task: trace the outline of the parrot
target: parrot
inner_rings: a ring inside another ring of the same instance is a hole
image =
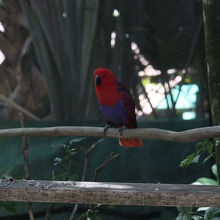
[[[137,128],[137,124],[135,112],[135,104],[131,94],[124,84],[120,82],[110,70],[105,68],[97,68],[94,72],[95,89],[98,101],[99,109],[103,116],[106,122],[104,129],[104,135],[109,127],[119,128],[120,135],[122,135],[123,129],[133,129]],[[141,147],[143,144],[141,139],[137,138],[119,138],[119,144],[124,147]]]

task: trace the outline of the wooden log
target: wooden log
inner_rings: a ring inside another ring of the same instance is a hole
[[[133,183],[119,183],[97,182],[83,182],[61,181],[26,180],[0,180],[0,201],[32,202],[57,203],[67,203],[90,204],[128,205],[147,206],[166,206],[199,207],[205,206],[206,207],[220,207],[220,186],[191,185],[181,184],[155,184]]]
[[[94,127],[72,126],[61,126],[59,127],[55,127],[33,128],[20,128],[4,129],[0,129],[0,138],[4,137],[27,136],[84,136],[103,137],[120,138],[118,137],[129,138],[137,138],[156,139],[186,143],[208,138],[220,137],[220,126],[214,126],[198,128],[179,132],[172,131],[168,130],[153,128],[124,129],[122,137],[119,133],[117,128],[110,128],[107,132],[105,136],[104,135],[102,127]]]

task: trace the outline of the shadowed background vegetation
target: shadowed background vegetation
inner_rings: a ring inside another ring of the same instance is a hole
[[[94,88],[93,72],[96,68],[103,67],[111,69],[129,88],[135,100],[138,119],[142,120],[138,127],[155,127],[179,131],[197,127],[207,126],[211,124],[210,101],[220,99],[216,88],[219,82],[215,76],[216,70],[211,69],[213,78],[208,77],[205,58],[210,50],[205,50],[203,7],[201,0],[166,0],[137,0],[46,0],[0,0],[0,7],[0,70],[0,119],[5,121],[0,123],[1,128],[19,127],[20,123],[13,121],[18,119],[18,113],[22,112],[25,116],[25,126],[84,125],[99,126],[103,121],[98,109]],[[91,166],[85,179],[91,181],[95,168],[110,155],[112,151],[120,154],[119,159],[110,164],[100,176],[99,181],[162,182],[167,183],[190,183],[200,176],[213,177],[210,170],[213,160],[209,160],[205,165],[198,159],[200,155],[194,154],[196,142],[189,145],[149,140],[144,140],[144,147],[140,149],[128,148],[119,148],[116,139],[106,139],[95,151],[90,158]],[[70,138],[31,138],[27,140],[30,146],[30,156],[31,178],[48,179],[53,178],[52,174],[55,158],[58,162]],[[101,212],[106,214],[103,219],[109,219],[117,217],[121,219],[171,219],[177,215],[176,209],[172,209],[152,207],[101,207]],[[23,178],[23,163],[19,149],[21,138],[13,139],[1,140],[2,149],[0,177],[7,176],[17,178]],[[204,27],[214,27],[216,38],[213,45],[212,39],[208,45],[215,47],[218,55],[220,34],[220,1],[215,1],[214,14],[216,23],[212,26],[208,24]],[[70,171],[80,176],[82,172],[83,153],[77,145],[77,155],[72,162],[75,167]],[[188,101],[194,103],[187,108],[181,98],[185,90],[190,91],[191,86],[196,86],[195,96],[189,92],[185,96]],[[179,164],[188,154],[194,163],[191,168],[180,168]],[[45,216],[46,205],[35,205],[34,209],[36,215]],[[184,112],[194,112],[194,121],[182,121]],[[27,209],[25,205],[19,203],[18,208],[21,219]],[[215,125],[219,124],[218,111],[212,111],[213,120]],[[87,138],[82,145],[87,149],[95,139]],[[66,211],[61,209],[60,213],[67,212],[63,218],[68,218],[72,208],[65,205]],[[85,212],[85,207],[81,206],[79,213]],[[150,89],[159,86],[155,93]],[[161,99],[155,104],[158,93]],[[207,91],[215,83],[211,91],[212,95]],[[220,170],[220,161],[217,166]],[[32,122],[37,120],[41,122]]]
[[[8,1],[3,0],[0,10],[0,16],[2,24],[5,29],[0,36],[0,49],[4,54],[6,59],[0,66],[1,78],[0,93],[12,100],[43,120],[78,120],[83,121],[100,119],[94,92],[93,79],[93,72],[95,68],[100,67],[110,68],[130,89],[135,99],[137,110],[141,112],[144,108],[138,103],[141,94],[147,99],[152,109],[152,113],[148,116],[142,115],[142,119],[151,118],[166,118],[177,117],[181,118],[181,114],[177,110],[176,105],[183,85],[197,84],[199,88],[195,107],[196,117],[208,117],[209,113],[207,85],[207,78],[204,47],[204,36],[202,12],[202,1],[174,1],[176,0],[162,1],[140,0],[136,2],[121,0],[108,0],[104,1],[94,0],[74,1],[66,0],[34,1],[30,0]],[[164,89],[164,93],[167,106],[165,111],[160,111],[151,104],[152,100],[146,90],[146,82],[153,84],[161,83]],[[0,114],[3,118],[16,119],[18,110],[10,105],[2,103]],[[150,65],[161,72],[155,76],[144,75],[140,76],[139,72],[145,69]],[[174,96],[170,82],[178,76],[182,78],[175,86],[179,91],[178,95]],[[174,69],[170,74],[168,69]],[[135,43],[136,48],[131,46]]]

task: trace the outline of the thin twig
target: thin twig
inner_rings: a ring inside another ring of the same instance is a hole
[[[188,68],[192,60],[192,58],[194,51],[195,50],[198,39],[202,26],[203,22],[203,18],[202,17],[198,25],[197,29],[193,38],[192,44],[191,44],[188,56],[185,64],[185,68],[184,68],[186,72],[185,73],[182,78],[181,82],[179,84],[179,89],[176,99],[174,103],[174,108],[176,104],[180,95],[182,86],[185,79],[188,74]]]
[[[163,75],[161,76],[162,78],[162,85],[164,89],[166,104],[167,102],[167,107],[166,111],[167,111],[169,116],[170,116],[170,112],[171,112],[169,104],[168,95],[168,94],[165,83],[167,82],[163,79]],[[163,74],[163,73],[164,72],[160,73]]]
[[[88,160],[90,152],[97,146],[97,144],[101,143],[101,142],[105,140],[103,139],[99,139],[99,140],[95,142],[95,143],[91,145],[91,146],[87,151],[86,149],[82,147],[81,149],[83,150],[85,157],[83,172],[82,176],[81,181],[84,181],[85,179],[88,167]]]
[[[170,85],[169,79],[167,80],[168,90],[170,97],[172,105],[172,111],[175,112],[174,99],[173,101],[172,89]],[[167,73],[166,72],[166,74],[167,74]]]
[[[95,169],[95,172],[93,181],[96,182],[97,180],[98,175],[105,166],[120,155],[117,153],[118,154],[114,153],[111,153],[111,155],[99,166]]]
[[[97,144],[101,143],[104,139],[100,139],[97,141],[87,150],[83,147],[81,147],[82,150],[84,154],[85,158],[84,162],[83,171],[81,179],[81,181],[84,181],[85,179],[88,168],[88,161],[90,152],[97,146]],[[78,209],[78,204],[75,204],[73,210],[69,219],[69,220],[73,220],[75,217],[76,213]]]
[[[25,171],[25,179],[29,180],[30,178],[29,160],[28,157],[28,150],[27,137],[25,136],[22,137],[23,141],[23,148],[22,150],[24,159]],[[21,127],[24,128],[24,117],[22,113],[19,113],[20,123],[21,121]]]
[[[119,154],[117,154],[113,152],[112,152],[110,156],[100,165],[95,169],[95,171],[93,180],[95,183],[100,172],[106,165],[119,156]],[[85,213],[83,214],[76,219],[78,220],[82,220],[87,218],[87,214]],[[90,205],[90,210],[95,210],[101,206],[98,205]]]
[[[49,204],[49,206],[47,208],[47,210],[45,216],[44,216],[46,220],[50,220],[53,213],[54,208],[55,204],[53,203]],[[54,170],[52,170],[52,177],[54,177]]]
[[[91,151],[92,150],[96,147],[96,145],[104,141],[103,137],[102,139],[100,139],[93,144],[87,151],[87,153],[88,155]]]
[[[143,93],[147,99],[150,106],[152,110],[154,117],[157,118],[157,114],[154,107],[153,106],[147,92],[146,91],[146,90],[140,78],[138,76],[137,78],[138,82],[140,85],[142,89]]]
[[[23,136],[23,149],[22,149],[24,160],[25,177],[26,180],[29,180],[30,178],[30,170],[29,165],[28,152],[28,148],[27,137],[25,136]],[[33,211],[32,204],[33,203],[29,202],[28,201],[29,213],[30,220],[34,220],[34,215]],[[21,121],[21,127],[24,128],[24,117],[22,113],[19,113],[20,123]]]
[[[52,203],[48,206],[47,211],[45,217],[46,220],[50,220],[51,218],[53,209],[55,204],[53,203]]]
[[[84,153],[85,158],[84,161],[83,171],[82,174],[81,181],[84,181],[85,180],[86,172],[87,174],[88,162],[88,151],[85,151],[87,150],[83,147],[81,147],[81,149]]]

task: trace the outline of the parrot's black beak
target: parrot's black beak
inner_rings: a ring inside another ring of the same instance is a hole
[[[101,77],[97,75],[96,76],[96,86],[100,86],[101,84]]]

